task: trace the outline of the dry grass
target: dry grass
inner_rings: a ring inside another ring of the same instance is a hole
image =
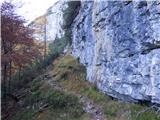
[[[105,95],[97,90],[96,87],[87,81],[86,80],[86,73],[85,69],[82,65],[78,63],[78,60],[74,59],[72,56],[68,55],[61,58],[60,58],[54,62],[54,67],[53,71],[55,74],[56,72],[55,77],[64,87],[70,91],[75,91],[73,92],[78,93],[91,99],[96,103],[103,107],[103,111],[109,120],[128,120],[128,118],[131,118],[133,120],[160,120],[160,118],[158,118],[158,114],[157,116],[154,111],[149,111],[139,116],[139,118],[136,118],[137,113],[142,110],[146,108],[147,108],[147,106],[131,103],[125,103],[120,101],[114,100],[112,100],[109,96]]]

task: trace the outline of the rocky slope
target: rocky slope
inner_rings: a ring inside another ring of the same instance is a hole
[[[81,1],[81,4],[79,12],[77,16],[74,20],[71,27],[72,31],[72,52],[73,56],[78,57],[82,63],[86,66],[87,70],[87,79],[91,82],[96,84],[99,89],[105,93],[122,100],[129,101],[139,101],[143,100],[150,101],[154,103],[160,103],[160,1],[100,1]],[[46,35],[50,35],[50,39],[54,39],[57,34],[59,37],[63,36],[62,32],[64,32],[62,27],[65,19],[63,17],[63,12],[66,11],[67,7],[65,9],[66,2],[60,1],[49,9],[47,13],[48,22]]]

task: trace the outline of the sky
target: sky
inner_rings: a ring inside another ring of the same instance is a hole
[[[12,0],[13,2],[14,3],[22,5],[22,7],[18,9],[17,8],[17,13],[22,16],[24,16],[24,17],[28,22],[29,23],[35,19],[36,18],[44,14],[48,8],[54,4],[54,3],[58,1],[59,0]],[[9,1],[7,0],[0,0],[0,4],[1,3],[4,1]]]

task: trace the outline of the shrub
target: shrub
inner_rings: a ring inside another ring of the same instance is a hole
[[[18,112],[13,116],[12,120],[35,120],[35,111],[32,109],[24,109],[26,110],[22,110]]]
[[[65,113],[70,114],[69,116],[77,117],[81,115],[83,111],[81,103],[79,103],[79,98],[72,94],[68,94],[62,91],[56,90],[51,87],[47,82],[41,79],[43,77],[39,77],[33,81],[32,82],[30,85],[31,87],[31,93],[25,98],[25,102],[24,106],[30,106],[30,108],[34,108],[34,110],[38,110],[40,104],[47,104],[55,111],[59,110],[64,112]]]
[[[73,95],[69,94],[64,94],[66,93],[57,90],[53,90],[49,92],[48,93],[45,98],[46,98],[46,102],[48,103],[55,108],[63,108],[63,109],[67,107],[68,109],[69,107],[74,108],[75,106],[79,106],[80,104],[77,97]]]
[[[64,49],[67,44],[67,40],[66,40],[65,36],[61,38],[57,38],[52,42],[54,43],[49,44],[49,47],[50,51],[49,56],[52,55],[50,56],[57,54],[61,54],[62,53]]]

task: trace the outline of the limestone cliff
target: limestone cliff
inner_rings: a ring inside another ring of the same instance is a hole
[[[73,51],[73,55],[80,58],[80,62],[86,66],[87,70],[87,79],[92,82],[96,84],[100,90],[114,97],[125,100],[131,100],[135,101],[140,100],[145,100],[157,103],[160,103],[160,1],[118,1],[91,1],[89,2],[81,2],[81,8],[79,14],[75,20],[73,26],[72,30],[73,38],[72,43]]]
[[[54,41],[56,37],[61,38],[64,34],[64,28],[63,30],[62,26],[64,23],[63,17],[64,11],[67,7],[67,5],[65,1],[61,0],[61,1],[56,2],[54,5],[49,8],[48,9],[45,15],[39,17],[34,20],[29,26],[30,26],[36,30],[34,33],[35,38],[39,40],[47,39],[45,40],[49,41]]]

